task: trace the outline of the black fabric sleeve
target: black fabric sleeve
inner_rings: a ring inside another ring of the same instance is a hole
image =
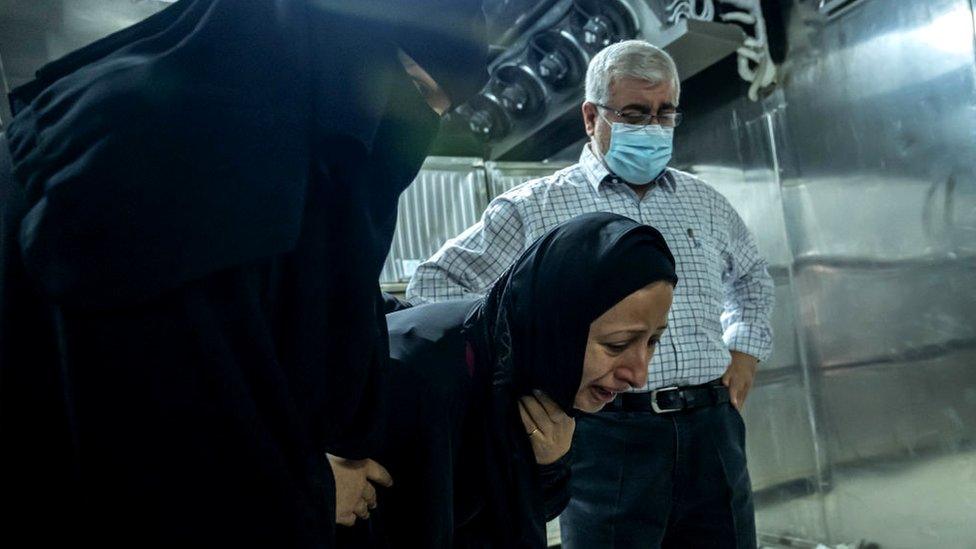
[[[383,313],[388,314],[400,311],[411,307],[412,305],[408,302],[386,292],[382,292],[383,308]]]
[[[571,474],[570,468],[572,452],[570,451],[558,460],[548,465],[536,465],[542,488],[545,514],[546,521],[551,521],[561,513],[567,505],[570,499],[569,482]]]

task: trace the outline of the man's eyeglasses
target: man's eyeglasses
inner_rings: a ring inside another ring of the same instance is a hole
[[[598,107],[604,109],[612,113],[622,122],[628,124],[644,126],[653,125],[658,125],[664,127],[676,127],[682,122],[682,113],[676,111],[660,114],[651,114],[633,110],[617,110],[604,104],[592,103]]]

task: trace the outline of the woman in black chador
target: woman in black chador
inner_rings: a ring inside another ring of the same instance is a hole
[[[445,97],[456,105],[481,88],[488,75],[480,0],[182,0],[145,20],[39,69],[36,79],[11,93],[13,119],[0,139],[0,508],[0,547],[72,545],[106,547],[330,547],[334,545],[336,495],[327,452],[354,459],[370,455],[389,352],[377,281],[392,238],[398,195],[414,178],[439,127]]]
[[[674,260],[663,237],[655,229],[615,214],[585,214],[558,226],[533,244],[480,301],[464,300],[417,306],[387,315],[391,346],[391,394],[383,409],[388,419],[383,449],[374,458],[388,469],[395,481],[391,489],[380,488],[379,503],[366,522],[340,534],[341,546],[414,548],[491,547],[502,549],[545,547],[545,523],[559,514],[568,501],[569,451],[576,412],[595,413],[622,391],[646,384],[647,365],[666,324],[676,278]]]

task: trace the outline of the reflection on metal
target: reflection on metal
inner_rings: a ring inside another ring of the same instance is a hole
[[[794,330],[790,357],[797,359],[800,391],[768,376],[790,369],[788,358],[777,353],[761,373],[747,409],[750,467],[760,495],[757,522],[766,540],[793,538],[838,543],[866,538],[887,547],[971,547],[976,535],[976,493],[957,484],[971,481],[976,464],[976,285],[976,81],[972,3],[968,0],[817,2],[793,0],[789,24],[790,54],[783,66],[784,84],[775,96],[755,107],[740,99],[709,106],[676,135],[676,161],[698,173],[731,199],[757,237],[776,274],[778,295],[792,296],[792,310],[773,313],[778,346],[785,330]],[[821,480],[790,467],[769,458],[791,453],[797,442],[771,424],[783,420],[813,436],[802,448]],[[780,398],[813,403],[798,418]],[[820,4],[839,11],[829,20],[817,11]],[[788,486],[810,486],[814,489],[789,490]]]
[[[799,370],[802,364],[800,350],[798,349],[796,323],[797,314],[795,301],[789,277],[778,276],[774,275],[775,284],[775,305],[771,318],[773,329],[773,352],[769,360],[759,366],[764,370],[780,368]]]
[[[941,353],[936,357],[875,364],[846,369],[827,370],[821,377],[821,396],[826,440],[831,458],[838,463],[862,462],[922,454],[926,451],[955,452],[966,449],[976,430],[976,347]]]
[[[747,438],[750,475],[754,490],[761,490],[799,479],[814,477],[816,467],[814,460],[813,437],[808,420],[808,412],[805,401],[806,389],[798,370],[779,380],[766,381],[760,377],[758,386],[749,397],[743,415],[748,425]]]
[[[448,239],[455,236],[478,220],[488,203],[486,176],[483,163],[478,159],[432,157],[427,159],[419,175],[401,196],[399,203],[399,216],[391,250],[382,272],[380,282],[384,284],[394,284],[406,282],[420,263],[431,255]]]
[[[973,290],[976,261],[944,263],[894,263],[877,265],[868,261],[863,263],[799,264],[796,282],[803,290],[800,312],[808,322],[805,334],[814,364],[823,368],[853,366],[917,359],[926,356],[937,356],[957,348],[976,345],[976,294]]]

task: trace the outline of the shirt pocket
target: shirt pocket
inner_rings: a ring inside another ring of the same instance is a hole
[[[703,303],[720,307],[723,301],[722,274],[725,268],[719,241],[707,231],[695,224],[681,225],[669,226],[665,237],[675,258],[679,280],[676,289],[676,295],[682,296],[692,302]]]

